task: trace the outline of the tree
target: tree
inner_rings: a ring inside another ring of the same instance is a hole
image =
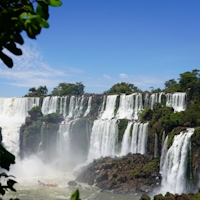
[[[187,92],[189,100],[191,100],[191,99],[200,101],[200,70],[195,69],[191,71],[193,72],[186,72],[182,74],[180,74],[179,85],[180,83],[180,88],[183,92]]]
[[[73,95],[83,95],[84,93],[84,85],[80,82],[76,82],[75,84],[69,83],[62,82],[64,83],[59,83],[59,85],[53,89],[52,93],[50,93],[54,96],[58,96]]]
[[[48,92],[48,90],[46,86],[40,86],[37,90],[37,91],[39,94],[39,96],[46,96]]]
[[[173,79],[171,79],[169,80],[164,83],[166,89],[167,88],[168,88],[173,85],[177,84],[177,82]]]
[[[141,90],[133,84],[122,82],[120,83],[118,83],[112,86],[109,90],[104,92],[104,94],[110,95],[111,94],[122,94],[120,93],[130,94],[136,92],[141,92]]]
[[[6,49],[15,55],[22,55],[22,49],[18,48],[16,44],[24,45],[24,41],[22,35],[21,36],[22,30],[26,32],[29,38],[35,39],[37,35],[41,32],[42,28],[48,28],[49,26],[47,21],[49,17],[49,6],[61,6],[62,2],[59,0],[32,0],[34,1],[26,0],[1,0],[0,3],[0,58],[9,68],[13,68],[13,62],[11,58],[2,51]]]
[[[29,89],[29,93],[26,95],[24,96],[27,97],[37,97],[46,96],[48,92],[48,90],[46,86],[39,86],[37,90],[35,87],[33,87]]]

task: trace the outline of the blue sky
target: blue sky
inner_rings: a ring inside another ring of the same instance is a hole
[[[113,85],[122,81],[132,83],[143,90],[147,90],[151,87],[163,89],[166,80],[179,78],[179,74],[196,69],[200,69],[200,0],[136,0],[63,0],[63,5],[58,8],[50,8],[50,28],[43,30],[36,40],[29,40],[24,33],[25,41],[25,45],[22,46],[23,56],[19,57],[13,57],[14,61],[14,67],[10,70],[0,61],[0,97],[20,97],[25,95],[31,87],[38,87],[41,85],[46,85],[50,93],[60,82],[72,83],[81,82],[85,85],[85,92],[96,93],[101,93],[107,90]]]

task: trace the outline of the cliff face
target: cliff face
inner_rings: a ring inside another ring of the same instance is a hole
[[[153,192],[151,191],[160,185],[161,178],[159,172],[159,159],[156,159],[149,155],[133,154],[129,154],[120,158],[113,158],[107,157],[96,160],[87,167],[76,179],[76,181],[86,183],[90,185],[95,185],[103,190],[111,190],[115,192],[124,194],[129,193],[136,194]]]
[[[195,186],[197,185],[200,179],[200,127],[198,127],[197,129],[196,127],[194,134],[192,135],[191,142],[191,150],[192,148],[191,155],[191,167],[193,182],[191,183]]]

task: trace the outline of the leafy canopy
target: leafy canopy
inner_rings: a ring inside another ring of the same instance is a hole
[[[104,92],[104,94],[110,95],[113,94],[122,94],[120,93],[130,94],[136,92],[141,92],[141,90],[133,84],[128,83],[124,82],[120,82],[122,83],[118,83],[112,86],[109,90]]]
[[[80,82],[76,82],[75,84],[69,83],[68,83],[62,82],[64,83],[59,83],[59,85],[53,89],[52,94],[53,96],[57,96],[72,95],[83,95],[84,93],[84,85]]]
[[[37,90],[35,87],[33,87],[29,89],[29,93],[24,96],[26,97],[39,97],[46,96],[48,92],[48,90],[46,86],[39,86]]]
[[[18,48],[16,44],[24,45],[24,41],[21,34],[23,30],[25,31],[30,39],[35,39],[37,35],[41,32],[42,28],[48,28],[49,24],[47,21],[49,17],[49,6],[61,6],[62,2],[59,0],[32,0],[34,1],[26,0],[1,0],[0,3],[0,58],[9,68],[13,68],[13,62],[11,58],[2,51],[6,49],[15,55],[22,55],[22,49]]]

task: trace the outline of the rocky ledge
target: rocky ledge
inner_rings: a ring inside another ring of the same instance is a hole
[[[88,165],[76,179],[76,181],[86,183],[90,185],[95,185],[103,190],[107,190],[119,193],[125,194],[129,193],[134,194],[147,194],[153,191],[153,189],[159,186],[161,181],[161,177],[159,173],[159,159],[153,157],[149,155],[133,154],[130,153],[126,156],[113,158],[109,157],[101,158]]]
[[[191,193],[187,194],[183,193],[181,194],[173,194],[168,192],[164,195],[160,194],[155,195],[153,198],[153,200],[199,200],[200,198],[200,187],[197,192],[198,193]],[[140,199],[141,200],[149,200],[152,199],[148,196],[144,194],[143,194]]]

